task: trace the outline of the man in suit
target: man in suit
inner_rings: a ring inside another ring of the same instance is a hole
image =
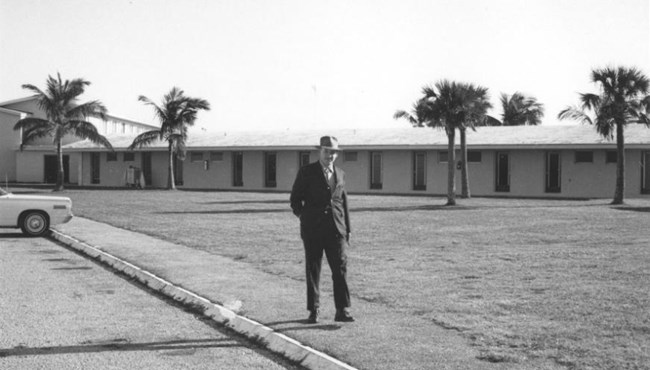
[[[346,279],[347,265],[346,249],[350,238],[350,225],[347,194],[345,190],[344,171],[333,165],[340,151],[337,139],[331,136],[324,136],[320,140],[318,161],[307,165],[300,169],[293,185],[290,200],[293,213],[300,218],[300,231],[304,246],[306,263],[307,307],[309,313],[308,323],[317,323],[320,315],[320,292],[319,287],[323,253],[324,251],[332,272],[334,298],[336,309],[335,321],[344,322],[354,321],[348,310],[350,306],[350,297]]]

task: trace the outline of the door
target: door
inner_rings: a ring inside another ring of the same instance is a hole
[[[650,151],[642,152],[642,173],[641,180],[642,178],[641,190],[642,194],[650,194]]]
[[[547,152],[546,157],[546,184],[545,191],[548,193],[557,193],[561,192],[561,176],[560,153],[556,152]]]
[[[413,190],[426,190],[426,152],[413,152]]]
[[[232,156],[233,178],[233,187],[239,187],[243,186],[243,152],[233,152]]]
[[[90,167],[91,174],[91,184],[99,184],[100,182],[100,153],[91,153],[91,164],[90,162],[91,168]]]
[[[141,155],[141,165],[143,176],[144,176],[145,184],[141,184],[142,187],[145,187],[147,185],[151,185],[152,183],[152,156],[151,152],[142,152]]]
[[[509,192],[510,190],[509,157],[509,153],[503,152],[497,152],[496,155],[497,160],[496,165],[496,192]]]
[[[276,153],[267,152],[264,154],[265,170],[265,187],[269,187],[273,188],[277,186],[276,175],[277,157]]]
[[[183,180],[183,161],[179,159],[175,154],[173,158],[174,160],[174,175],[175,185],[178,186],[182,186],[184,181]]]
[[[52,184],[56,183],[57,177],[57,155],[44,155],[44,183]],[[63,183],[69,183],[69,155],[63,155],[63,162],[64,176]]]
[[[383,186],[382,181],[382,152],[370,152],[370,189],[382,189]]]

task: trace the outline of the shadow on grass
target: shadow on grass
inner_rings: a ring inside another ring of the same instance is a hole
[[[650,207],[613,207],[613,209],[624,211],[643,212],[650,212]]]
[[[268,213],[280,213],[291,212],[290,209],[239,209],[237,210],[217,210],[195,211],[175,211],[155,212],[155,214],[245,214]]]
[[[341,326],[332,324],[320,324],[322,325],[309,324],[307,319],[299,319],[295,320],[291,320],[272,322],[266,323],[265,325],[272,328],[277,332],[286,332],[300,330],[315,330],[332,331],[341,329]],[[303,324],[299,326],[281,327],[285,324]]]
[[[274,328],[274,331],[282,333],[287,332],[301,330],[316,330],[329,331],[333,331],[341,329],[341,326],[336,325],[332,324],[319,325],[309,324],[304,324],[306,325],[297,326],[282,328]]]
[[[93,343],[70,346],[40,347],[26,347],[20,346],[9,349],[0,349],[0,358],[18,356],[52,355],[86,353],[96,353],[118,351],[150,351],[173,350],[190,350],[198,348],[213,348],[242,347],[242,344],[234,343],[232,339],[207,339],[185,340],[139,343],[130,343],[125,339],[117,339],[109,342]]]
[[[484,210],[505,209],[528,208],[564,208],[569,207],[573,208],[578,207],[601,207],[602,205],[595,204],[583,205],[573,205],[569,206],[565,205],[537,205],[509,206],[493,205],[473,206],[459,205],[451,206],[441,204],[437,205],[394,206],[380,207],[351,207],[349,211],[354,213],[365,212],[401,212],[424,211],[465,211]],[[273,213],[284,213],[291,212],[288,201],[272,200],[267,201],[231,201],[208,203],[203,204],[226,204],[230,205],[237,204],[261,204],[265,203],[274,204],[287,204],[287,208],[278,209],[274,208],[231,209],[219,210],[202,210],[172,211],[154,212],[157,214],[250,214]],[[621,207],[620,209],[627,210],[643,210],[650,213],[650,208],[642,208],[630,209]]]
[[[436,205],[424,205],[420,206],[408,206],[386,207],[366,207],[354,208],[354,207],[349,210],[352,212],[397,212],[420,211],[435,211],[439,210],[450,211],[463,211],[479,209],[479,207],[458,206]]]
[[[285,200],[247,200],[235,201],[237,200],[229,201],[224,201],[206,202],[202,202],[198,204],[207,204],[205,205],[214,204],[232,205],[243,204],[289,204],[289,200],[287,199]]]

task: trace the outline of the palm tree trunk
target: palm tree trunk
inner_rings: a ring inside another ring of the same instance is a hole
[[[463,198],[470,198],[469,180],[468,175],[467,155],[466,136],[466,129],[460,129],[460,135],[461,157],[461,187],[462,191],[461,196]]]
[[[63,184],[64,177],[63,156],[62,150],[61,139],[59,138],[56,143],[57,159],[57,174],[56,183],[54,191],[56,192],[63,191],[64,187]]]
[[[169,157],[168,176],[168,180],[167,189],[170,190],[176,190],[174,175],[174,159],[173,146],[171,142],[169,144]]]
[[[455,194],[455,171],[456,173],[455,164],[455,129],[447,129],[448,143],[448,182],[447,201],[447,205],[451,206],[456,205]]]
[[[614,198],[611,204],[624,204],[625,179],[625,156],[624,133],[624,127],[623,123],[618,123],[617,121],[616,126],[617,157],[616,178],[616,188]]]

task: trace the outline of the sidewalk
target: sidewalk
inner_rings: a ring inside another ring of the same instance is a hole
[[[304,282],[262,272],[244,263],[82,218],[76,216],[70,223],[57,226],[52,237],[77,249],[81,248],[93,255],[92,247],[121,259],[114,263],[124,266],[131,264],[143,270],[138,272],[149,285],[168,293],[170,289],[156,282],[152,274],[199,296],[181,292],[184,303],[205,308],[211,306],[204,298],[225,308],[212,309],[206,313],[245,335],[256,338],[273,350],[293,359],[309,368],[411,369],[512,369],[522,364],[492,363],[476,359],[479,353],[455,331],[442,328],[429,321],[399,315],[382,305],[353,299],[353,314],[358,321],[351,323],[338,323],[333,321],[334,311],[333,305],[324,304],[320,324],[310,325],[303,323],[306,318]],[[411,341],[413,337],[420,338],[405,351],[394,351],[392,343]],[[327,291],[322,301],[328,303],[333,300]]]

